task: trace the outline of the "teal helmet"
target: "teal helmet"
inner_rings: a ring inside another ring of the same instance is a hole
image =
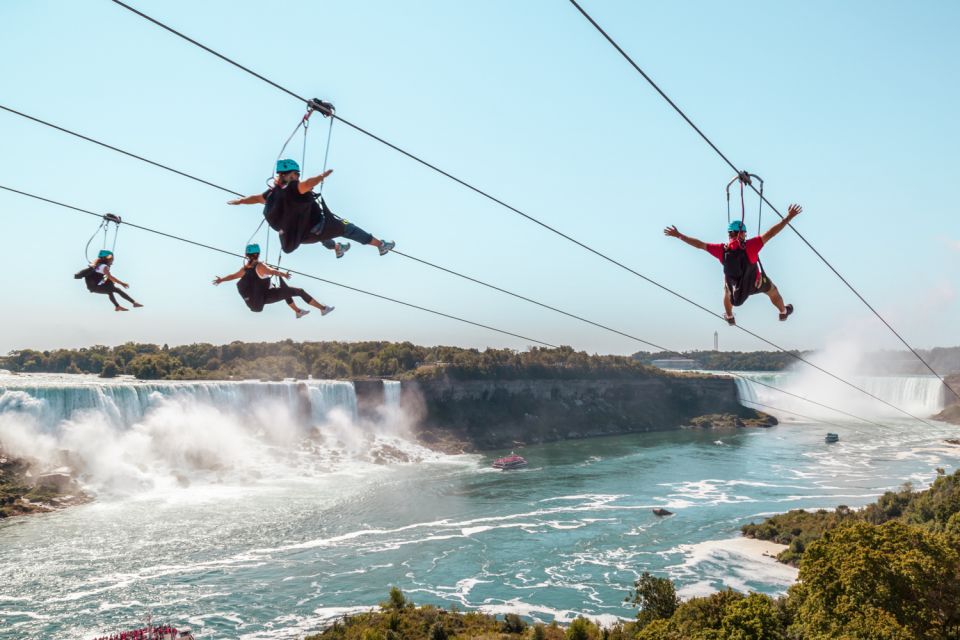
[[[747,230],[746,226],[743,222],[738,220],[735,220],[728,225],[728,233],[738,232],[746,232]]]
[[[292,171],[300,172],[300,167],[296,161],[291,159],[282,159],[277,161],[276,166],[276,173],[282,173]]]
[[[247,255],[260,254],[261,252],[259,244],[249,244],[246,246],[245,253]]]
[[[98,254],[98,258],[104,258],[113,257],[113,252],[109,250],[103,249],[105,250],[100,250]]]

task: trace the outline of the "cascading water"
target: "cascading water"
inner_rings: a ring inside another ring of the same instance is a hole
[[[384,406],[390,409],[399,408],[401,397],[401,382],[399,381],[383,380],[384,394]]]
[[[89,376],[1,376],[0,381],[0,414],[15,412],[30,413],[46,427],[53,427],[84,412],[95,412],[104,416],[115,426],[129,425],[140,419],[165,399],[178,398],[239,410],[248,410],[265,401],[275,400],[294,405],[310,402],[310,414],[317,423],[322,423],[331,409],[340,408],[356,419],[356,397],[352,383],[339,381],[273,382],[186,382],[146,383],[127,380],[109,381]]]
[[[888,406],[836,381],[823,379],[813,379],[810,375],[793,372],[772,373],[746,373],[743,378],[735,378],[740,397],[743,401],[751,401],[819,418],[836,419],[837,413],[752,382],[755,380],[867,418],[906,417]],[[852,376],[849,381],[893,405],[922,418],[926,418],[941,411],[945,402],[944,388],[940,380],[933,376]]]
[[[32,375],[0,375],[0,446],[11,454],[40,461],[45,468],[69,466],[91,491],[129,493],[204,482],[226,483],[326,473],[351,463],[422,459],[434,455],[415,444],[403,441],[405,430],[398,407],[374,420],[359,420],[354,384],[346,381],[236,382],[142,382],[128,379],[105,380],[90,376],[36,374]],[[404,449],[402,457],[382,452],[388,446],[393,451]]]

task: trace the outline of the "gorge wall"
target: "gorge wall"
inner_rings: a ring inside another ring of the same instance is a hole
[[[614,434],[668,430],[691,424],[694,418],[707,414],[727,414],[754,419],[759,413],[739,405],[736,383],[731,379],[711,376],[664,375],[638,378],[587,380],[453,380],[444,378],[422,381],[403,381],[400,406],[418,417],[416,436],[426,444],[449,442],[451,438],[477,449],[503,448],[519,443],[533,443]]]

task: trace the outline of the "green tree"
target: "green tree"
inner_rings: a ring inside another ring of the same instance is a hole
[[[407,606],[408,602],[402,591],[399,587],[393,586],[389,592],[389,601],[383,605],[383,606],[398,610],[402,609]]]
[[[762,594],[754,593],[739,601],[729,604],[726,608],[721,627],[722,637],[726,640],[781,640],[784,636],[785,629],[774,600],[768,596]]]
[[[960,630],[960,554],[948,536],[892,520],[880,526],[862,522],[846,524],[824,535],[822,539],[809,546],[800,567],[799,582],[790,589],[791,606],[797,612],[793,630],[807,637],[891,638],[956,638]]]
[[[118,367],[114,361],[110,360],[110,361],[105,362],[103,367],[99,375],[103,378],[112,378],[118,375],[119,371]]]
[[[649,572],[645,572],[635,581],[633,590],[627,600],[640,607],[637,617],[638,625],[642,627],[658,619],[668,619],[674,614],[680,602],[673,584],[669,579],[654,577]]]
[[[573,620],[568,628],[565,636],[567,640],[594,640],[597,636],[597,627],[584,617],[580,616]]]

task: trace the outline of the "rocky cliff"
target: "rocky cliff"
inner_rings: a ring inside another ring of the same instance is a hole
[[[487,449],[508,447],[520,443],[533,443],[614,434],[668,430],[694,424],[694,419],[707,414],[722,414],[745,419],[744,425],[771,426],[776,420],[739,405],[736,385],[732,379],[713,376],[661,375],[609,380],[453,380],[445,378],[403,383],[401,406],[419,416],[417,437],[427,444],[460,442],[468,448]]]
[[[933,416],[933,419],[960,425],[960,401],[952,394],[945,390],[947,406],[937,415]],[[960,392],[960,373],[946,376],[945,380],[950,387]]]

